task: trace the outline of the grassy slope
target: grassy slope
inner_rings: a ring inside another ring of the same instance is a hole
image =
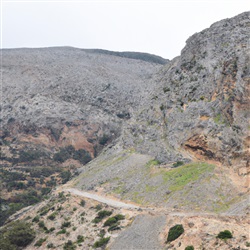
[[[175,168],[163,166],[149,156],[139,154],[132,150],[121,150],[99,157],[84,168],[82,173],[75,181],[75,186],[83,190],[94,190],[100,187],[104,189],[104,192],[114,195],[125,200],[131,200],[137,203],[145,205],[155,205],[172,208],[177,208],[187,210],[207,211],[220,212],[225,210],[232,204],[237,201],[237,192],[235,188],[227,177],[223,175],[223,172],[218,172],[216,166],[203,162],[194,162]]]

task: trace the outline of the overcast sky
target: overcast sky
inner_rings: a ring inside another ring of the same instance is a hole
[[[148,1],[138,0],[94,1],[67,1],[37,0],[23,1],[19,0],[13,1],[1,0],[1,48],[69,46],[81,48],[98,48],[116,51],[135,51],[153,53],[169,59],[179,55],[188,37],[195,33],[207,28],[213,23],[222,19],[235,16],[236,15],[249,10],[249,1],[241,0],[206,0],[188,0],[184,1],[176,0]]]

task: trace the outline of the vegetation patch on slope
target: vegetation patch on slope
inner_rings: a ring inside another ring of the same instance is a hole
[[[163,176],[164,183],[170,183],[169,188],[170,191],[177,191],[183,189],[187,184],[200,178],[203,173],[210,172],[214,170],[214,166],[210,164],[205,163],[205,162],[201,163],[197,162],[198,163],[193,163],[185,165],[175,169],[170,170],[166,172],[162,172]]]

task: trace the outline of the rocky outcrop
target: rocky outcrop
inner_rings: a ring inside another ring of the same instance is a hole
[[[153,155],[163,162],[172,161],[178,159],[186,161],[197,159],[206,161],[211,159],[226,166],[248,166],[249,158],[248,133],[249,129],[248,125],[249,117],[249,70],[249,26],[250,22],[249,11],[233,18],[223,20],[214,24],[209,28],[193,35],[187,41],[181,55],[162,68],[155,78],[157,86],[144,101],[136,115],[127,123],[123,133],[123,139],[125,146],[132,146],[141,152]]]

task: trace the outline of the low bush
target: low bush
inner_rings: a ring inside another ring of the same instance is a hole
[[[57,213],[55,212],[54,212],[47,217],[49,220],[54,220],[56,217]]]
[[[46,238],[40,238],[35,244],[34,246],[38,246],[38,247],[42,246],[43,242],[47,241],[46,240]]]
[[[54,248],[54,247],[53,243],[49,243],[48,245],[47,243],[47,248]]]
[[[32,222],[37,222],[35,223],[39,222],[40,217],[38,215],[33,218]]]
[[[72,241],[71,240],[67,240],[69,241],[65,243],[63,247],[64,250],[75,250],[76,248],[76,247]]]
[[[57,235],[61,234],[65,234],[67,232],[65,228],[57,232]]]
[[[180,224],[178,224],[170,228],[168,233],[167,242],[169,242],[173,241],[179,237],[180,235],[184,233],[184,229],[182,225]]]
[[[221,231],[217,236],[217,238],[222,239],[228,239],[233,238],[233,237],[232,233],[228,230],[223,230],[225,231]]]
[[[113,225],[117,223],[117,222],[116,218],[112,217],[108,219],[107,219],[104,224],[104,227]]]
[[[182,161],[178,161],[171,166],[174,168],[184,165],[183,164],[185,163]]]
[[[102,238],[94,243],[93,247],[96,248],[103,247],[104,246],[109,242],[110,238],[111,237],[105,237],[107,238]]]
[[[78,235],[77,238],[77,242],[78,244],[84,242],[84,236],[80,235]]]
[[[184,249],[187,250],[194,250],[194,247],[192,246],[188,246]]]
[[[109,233],[111,231],[117,230],[120,230],[121,229],[118,223],[111,225],[108,229]]]
[[[102,210],[100,211],[99,211],[97,215],[93,221],[91,222],[95,223],[99,223],[102,219],[111,215],[112,213],[112,211]]]
[[[62,223],[61,228],[62,229],[66,227],[70,227],[71,226],[71,222],[68,222],[66,221]]]
[[[125,217],[125,216],[121,214],[118,214],[113,217],[111,217],[105,221],[104,226],[104,227],[107,226],[112,226],[118,223],[119,220],[123,220]]]
[[[103,136],[99,138],[99,144],[103,145],[103,146],[108,142],[109,138],[109,136],[105,134]]]
[[[81,200],[80,204],[83,208],[84,207],[86,203],[85,200]]]

